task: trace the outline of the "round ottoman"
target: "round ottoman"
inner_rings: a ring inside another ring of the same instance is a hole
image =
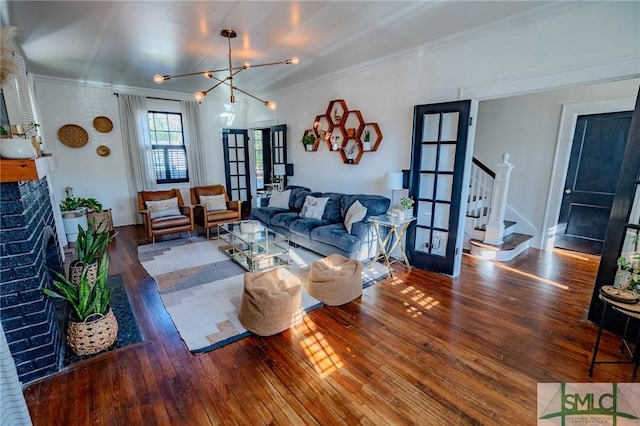
[[[311,296],[330,306],[338,306],[349,302],[362,295],[362,275],[363,265],[360,261],[346,258],[338,254],[332,254],[323,259],[313,262],[310,269],[309,276],[308,291]]]
[[[260,336],[270,336],[290,328],[293,320],[301,307],[301,284],[299,279],[284,268],[280,268],[260,273],[244,273],[244,289],[239,316],[240,323],[248,330]]]

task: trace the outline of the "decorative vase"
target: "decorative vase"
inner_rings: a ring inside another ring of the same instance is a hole
[[[30,159],[35,157],[36,153],[30,139],[12,138],[10,139],[2,139],[0,150],[0,154],[3,158],[12,159]]]
[[[363,150],[366,151],[371,151],[372,145],[370,141],[366,141],[364,142],[363,143]]]
[[[104,350],[111,346],[117,340],[118,324],[115,315],[110,307],[105,315],[97,314],[89,316],[85,321],[79,321],[69,318],[68,323],[66,340],[68,345],[77,356],[81,356],[95,354]]]
[[[403,209],[404,218],[408,218],[406,219],[413,217],[413,209],[411,208],[409,209]]]
[[[78,225],[79,225],[86,230],[88,226],[86,210],[85,208],[80,208],[75,210],[62,212],[63,225],[64,227],[66,236],[69,243],[73,243],[77,240],[78,232]]]
[[[307,144],[305,145],[306,151],[313,151],[313,145],[311,144]]]

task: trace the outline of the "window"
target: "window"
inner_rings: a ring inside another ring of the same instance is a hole
[[[262,130],[255,130],[254,133],[255,164],[256,172],[256,190],[264,190],[264,172],[263,151],[263,147]]]
[[[167,183],[189,182],[186,151],[182,129],[182,118],[181,114],[168,112],[150,111],[148,114],[150,136],[152,147],[152,159],[157,182],[158,184]]]

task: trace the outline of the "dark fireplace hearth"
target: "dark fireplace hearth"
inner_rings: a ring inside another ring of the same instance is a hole
[[[58,370],[60,365],[62,338],[52,301],[43,295],[41,289],[50,282],[50,268],[62,271],[62,266],[47,178],[39,180],[3,183],[0,187],[0,317],[9,348],[15,362],[19,378],[23,383],[33,381]]]

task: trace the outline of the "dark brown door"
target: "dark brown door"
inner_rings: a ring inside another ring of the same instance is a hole
[[[411,224],[407,232],[407,254],[412,265],[420,268],[457,276],[460,271],[464,213],[461,209],[462,204],[465,163],[470,160],[467,144],[470,129],[471,101],[458,101],[435,104],[414,106],[413,139],[409,194],[415,201],[414,214],[418,219]]]
[[[559,216],[555,247],[586,253],[599,255],[602,251],[602,247],[607,227],[631,121],[633,111],[586,115],[579,116],[577,120],[566,179],[564,193]]]

